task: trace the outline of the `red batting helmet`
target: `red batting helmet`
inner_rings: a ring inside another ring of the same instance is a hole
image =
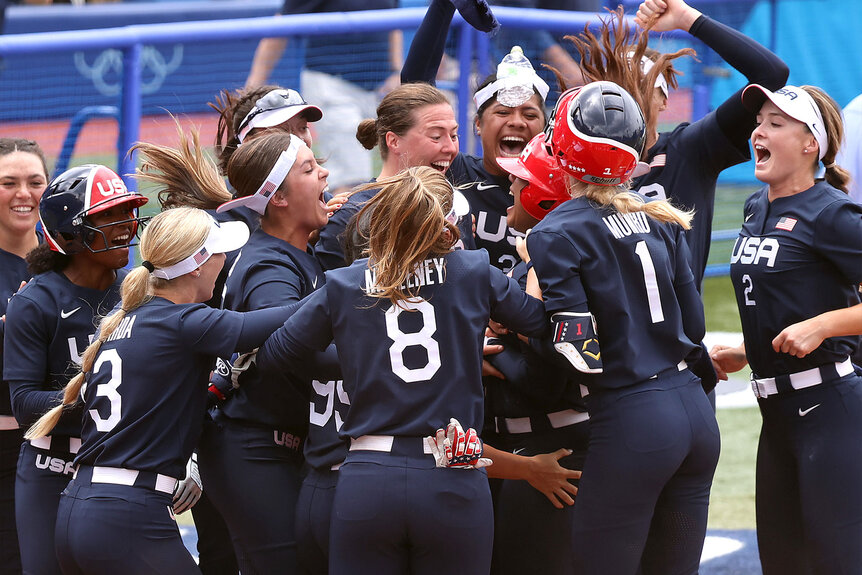
[[[539,133],[530,140],[517,158],[497,158],[497,162],[505,171],[529,183],[522,190],[520,194],[520,202],[527,213],[538,220],[543,219],[545,215],[562,203],[572,198],[568,192],[564,175],[547,142],[545,133]]]
[[[587,183],[610,186],[622,184],[631,178],[645,144],[646,130],[643,114],[633,97],[617,84],[607,81],[598,81],[567,92],[560,96],[549,125],[551,148],[562,169],[577,179]]]

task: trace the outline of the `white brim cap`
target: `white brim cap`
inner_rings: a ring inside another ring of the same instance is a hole
[[[237,140],[241,143],[254,128],[267,128],[279,125],[300,114],[304,114],[307,120],[313,122],[319,121],[323,115],[322,110],[316,106],[308,104],[296,90],[277,88],[269,92],[257,100],[254,106],[243,119],[238,129]]]
[[[792,85],[788,85],[774,92],[758,84],[751,84],[745,88],[742,94],[742,100],[745,107],[752,112],[758,112],[767,98],[786,115],[806,125],[817,141],[819,146],[819,159],[823,158],[828,148],[828,137],[823,119],[819,108],[813,98],[803,89]]]
[[[245,223],[240,221],[221,222],[211,219],[210,231],[203,245],[198,251],[175,264],[164,268],[157,268],[151,273],[155,277],[168,280],[187,274],[203,265],[213,254],[231,252],[243,247],[248,240],[250,234],[249,229]]]

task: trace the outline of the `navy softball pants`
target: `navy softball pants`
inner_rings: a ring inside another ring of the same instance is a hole
[[[224,519],[232,538],[240,570],[245,575],[280,573],[285,575],[297,572],[296,543],[294,528],[297,500],[301,483],[302,453],[302,437],[269,428],[247,426],[221,417],[214,421],[206,421],[198,452],[202,481],[211,501]]]
[[[339,471],[310,469],[304,479],[299,494],[295,527],[297,544],[297,556],[300,574],[308,575],[327,575],[329,570],[329,560],[331,517]]]
[[[498,575],[521,575],[525,573],[540,573],[544,575],[572,575],[576,573],[572,561],[572,526],[574,507],[566,506],[562,509],[555,508],[542,493],[523,480],[503,480],[495,508],[494,573]],[[582,469],[589,436],[589,421],[579,423],[550,431],[518,434],[506,434],[506,443],[520,455],[527,456],[553,452],[563,447],[571,449],[574,453],[559,460],[561,466],[571,469]]]
[[[852,374],[838,380],[800,390],[758,399],[763,421],[758,449],[756,483],[757,535],[763,575],[827,574],[832,575],[862,574],[862,377]]]
[[[55,554],[54,529],[61,494],[72,478],[74,454],[68,450],[69,438],[53,437],[42,441],[51,441],[52,449],[43,449],[35,447],[27,440],[21,446],[16,475],[15,492],[16,521],[24,575],[59,575],[61,571]],[[64,445],[66,449],[53,449],[57,444]]]
[[[639,566],[643,575],[692,575],[697,574],[706,530],[710,488],[720,450],[719,432],[714,413],[698,379],[688,370],[671,369],[652,379],[623,389],[591,392],[586,398],[590,416],[590,439],[574,512],[572,537],[574,568],[585,575],[626,575],[638,573]]]
[[[339,471],[332,519],[330,549],[330,574],[335,575],[439,575],[446,572],[465,575],[487,575],[490,569],[493,534],[493,511],[487,477],[485,471],[435,468],[433,457],[412,455],[410,449],[400,450],[397,444],[404,438],[395,438],[395,447],[392,453],[351,451]],[[405,438],[406,442],[414,442],[421,454],[421,438]]]
[[[163,574],[182,575],[200,574],[200,570],[184,545],[172,511],[172,494],[160,492],[148,487],[92,483],[84,472],[80,472],[62,494],[55,528],[56,550],[64,575],[159,575]]]

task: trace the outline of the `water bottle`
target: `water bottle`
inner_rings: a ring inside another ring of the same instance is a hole
[[[504,80],[504,87],[499,90],[497,98],[500,103],[507,106],[517,106],[528,100],[534,93],[531,77],[535,75],[533,67],[520,46],[513,46],[509,54],[505,56],[497,67],[497,80]]]

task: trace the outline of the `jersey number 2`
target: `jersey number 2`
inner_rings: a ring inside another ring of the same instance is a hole
[[[110,380],[106,383],[101,383],[96,386],[96,396],[104,396],[110,401],[110,412],[108,418],[103,418],[97,409],[90,409],[89,414],[93,419],[99,432],[109,432],[120,422],[121,414],[122,398],[117,390],[121,383],[122,365],[122,359],[114,348],[100,353],[94,365],[93,374],[99,372],[104,364],[108,364],[110,368]]]
[[[408,333],[403,332],[398,323],[399,315],[406,310],[401,307],[394,305],[385,312],[385,317],[387,336],[394,342],[389,349],[389,354],[393,373],[407,383],[430,380],[441,366],[439,343],[432,337],[436,331],[436,320],[434,308],[430,303],[424,300],[403,303],[408,310],[414,310],[420,313],[423,321],[422,327],[418,332]],[[409,368],[404,365],[403,352],[410,346],[418,346],[425,349],[427,356],[427,362],[425,366],[416,368]]]

